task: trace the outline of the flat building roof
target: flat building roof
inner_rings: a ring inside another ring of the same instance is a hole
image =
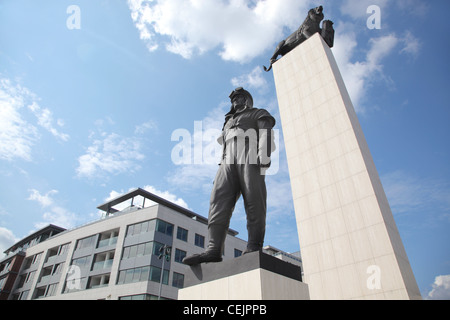
[[[108,216],[120,211],[112,207],[131,199],[133,204],[133,199],[138,196],[142,197],[149,200],[157,203],[172,209],[188,217],[205,224],[208,224],[208,219],[202,216],[197,214],[190,210],[167,200],[141,188],[136,188],[126,193],[108,201],[98,206],[97,209],[106,212],[107,217]],[[239,235],[238,232],[232,229],[229,229],[228,233],[233,236]],[[144,202],[143,206],[144,208],[145,204]]]

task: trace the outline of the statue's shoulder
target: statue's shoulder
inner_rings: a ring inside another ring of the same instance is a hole
[[[259,108],[252,108],[251,110],[252,114],[252,118],[253,116],[256,120],[260,120],[265,118],[273,122],[273,125],[275,125],[275,120],[273,116],[265,109]]]
[[[269,115],[270,117],[270,113],[266,110],[267,109],[257,108],[254,107],[247,111],[248,112],[254,117],[258,117],[257,118]]]

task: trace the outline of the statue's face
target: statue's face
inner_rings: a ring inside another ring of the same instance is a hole
[[[314,8],[314,10],[316,14],[316,15],[320,15],[323,11],[323,7],[321,6]]]
[[[321,6],[315,8],[310,10],[309,13],[310,18],[314,21],[319,22],[323,20],[324,16],[323,11],[323,7]]]
[[[231,101],[232,102],[232,106],[235,111],[237,111],[245,107],[246,102],[246,98],[241,94],[237,94],[239,95],[235,95]]]

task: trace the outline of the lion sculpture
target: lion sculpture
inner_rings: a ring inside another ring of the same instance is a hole
[[[324,19],[323,8],[324,7],[320,6],[309,10],[308,14],[305,20],[298,30],[279,43],[271,59],[269,68],[263,67],[266,72],[270,71],[274,62],[276,62],[279,55],[284,56],[289,52],[316,33],[320,33],[323,38],[330,48],[333,47],[334,41],[334,35],[333,22],[329,20],[323,21],[322,30],[320,27],[320,22]]]

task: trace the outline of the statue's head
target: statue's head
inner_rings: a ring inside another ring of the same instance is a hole
[[[253,99],[250,93],[241,87],[238,88],[236,88],[233,92],[232,91],[229,97],[231,101],[232,105],[231,109],[236,111],[243,108],[247,109],[251,109],[253,106]]]
[[[323,8],[322,6],[318,6],[318,7],[309,10],[309,11],[308,15],[310,19],[316,22],[319,22],[323,20],[324,19]]]

